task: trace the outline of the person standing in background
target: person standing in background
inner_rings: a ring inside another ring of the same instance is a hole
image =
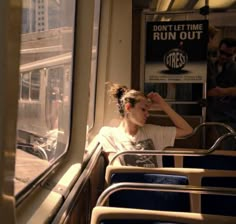
[[[218,52],[218,56],[216,60],[209,60],[208,65],[207,102],[207,121],[216,122],[221,122],[231,126],[232,128],[236,130],[236,64],[234,60],[234,56],[236,51],[236,39],[232,38],[224,38],[219,42]],[[235,149],[236,149],[234,144],[229,147]]]

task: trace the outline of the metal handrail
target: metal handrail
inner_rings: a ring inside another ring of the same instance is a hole
[[[235,140],[236,142],[236,132],[232,133],[227,133],[219,137],[214,143],[211,147],[210,150],[213,150],[217,148],[224,140],[228,138],[233,137]]]
[[[138,155],[136,154],[143,155],[167,155],[184,156],[189,156],[187,155],[196,156],[205,156],[211,153],[216,150],[215,148],[209,149],[202,149],[196,150],[199,152],[195,153],[197,152],[193,150],[184,150],[180,151],[170,150],[168,149],[173,149],[172,147],[168,147],[164,149],[166,150],[161,151],[149,150],[132,150],[122,151],[115,154],[110,161],[109,164],[112,165],[115,160],[116,159],[122,155],[126,154],[127,155],[133,154]]]
[[[111,194],[122,190],[139,190],[139,191],[143,190],[152,191],[173,192],[191,193],[204,194],[210,194],[225,195],[236,196],[236,188],[211,187],[201,187],[189,185],[184,185],[164,184],[145,183],[141,183],[121,182],[123,183],[119,183],[113,184],[104,190],[97,200],[96,206],[104,206],[105,203]]]
[[[223,127],[229,131],[231,133],[235,133],[236,131],[230,126],[224,123],[218,122],[205,122],[201,123],[194,128],[191,134],[188,135],[183,137],[179,137],[176,139],[187,139],[193,136],[198,132],[200,128],[208,126],[219,126]]]

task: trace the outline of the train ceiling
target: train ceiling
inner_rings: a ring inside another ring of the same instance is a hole
[[[168,11],[189,10],[198,9],[208,4],[210,8],[211,9],[215,10],[236,9],[236,0],[133,0],[133,3],[134,7],[143,8],[148,8],[154,11],[159,12]]]
[[[203,0],[155,0],[156,4],[155,10],[158,11],[164,11],[187,10],[198,9],[206,5],[209,5],[210,9],[219,10],[223,10],[227,8],[235,8],[236,6],[236,1],[234,0],[207,0],[209,1]]]

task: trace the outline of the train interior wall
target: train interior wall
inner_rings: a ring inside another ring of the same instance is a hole
[[[89,142],[96,141],[95,136],[103,125],[116,126],[120,120],[116,105],[107,94],[106,82],[111,82],[120,83],[138,89],[140,88],[140,60],[141,54],[140,45],[140,30],[141,8],[137,7],[133,8],[134,1],[130,0],[103,0],[102,5],[101,20],[100,24],[101,28],[99,40],[99,47],[97,80],[96,97],[95,120],[93,128],[89,132]],[[105,173],[107,161],[103,154],[98,152],[98,158],[93,166],[85,166],[81,173],[86,173],[90,169],[90,174],[80,189],[74,189],[75,193],[73,198],[67,197],[64,203],[68,200],[71,207],[69,214],[64,221],[64,223],[89,223],[90,216],[93,208],[96,204],[97,199],[100,194],[105,188]],[[84,151],[79,149],[84,148],[85,131],[82,132],[80,140],[78,136],[80,125],[76,125],[72,126],[73,134],[70,148],[71,147],[73,154],[66,158],[66,162],[75,155],[82,161]],[[73,113],[78,115],[81,111],[77,105],[83,105],[84,99],[88,99],[87,89],[81,84],[81,80],[75,79],[75,86],[77,85],[75,93]],[[189,147],[193,148],[200,146],[198,140],[200,136],[196,136],[191,141],[177,140],[175,147]],[[171,124],[170,120],[164,116],[150,116],[148,122],[155,124],[167,125]],[[202,121],[201,116],[185,116],[194,128]],[[75,119],[76,123],[81,123],[85,130],[86,124],[86,118],[87,110],[83,108],[82,115],[79,121]],[[86,52],[81,52],[78,59],[83,59],[83,55],[89,58]],[[231,33],[236,31],[229,27],[225,32]],[[54,216],[54,223],[62,217],[59,213],[58,219]],[[84,83],[89,85],[88,77]],[[77,67],[84,66],[78,63]],[[80,87],[83,91],[78,92]],[[80,93],[83,93],[79,98]]]
[[[115,126],[119,123],[120,119],[115,103],[112,103],[106,92],[106,86],[103,84],[109,81],[123,84],[140,90],[140,63],[141,51],[140,47],[141,45],[140,40],[141,24],[140,24],[142,9],[138,7],[134,8],[132,4],[135,1],[117,0],[111,1],[103,1],[103,11],[101,19],[100,48],[99,54],[106,57],[99,57],[98,76],[99,76],[97,89],[96,110],[95,125],[90,134],[90,140],[94,137],[103,125]],[[177,140],[175,146],[175,147],[188,148],[201,148],[202,144],[198,140],[202,138],[202,133],[200,133],[187,140]],[[164,116],[150,116],[148,122],[153,124],[168,125],[172,124],[170,120]],[[185,116],[186,120],[194,127],[203,122],[201,114],[197,116]],[[224,34],[228,35],[232,34],[234,29],[230,23],[217,38],[220,39]],[[214,25],[223,26],[222,20],[216,20]],[[102,114],[100,108],[104,108],[103,112]],[[213,143],[211,142],[209,146]]]

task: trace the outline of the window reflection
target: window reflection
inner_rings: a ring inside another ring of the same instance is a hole
[[[29,82],[30,82],[29,77],[29,73],[24,73],[26,74],[22,74],[22,84],[21,82],[22,88],[22,93],[21,91],[22,95],[21,98],[24,99],[29,99],[29,85],[30,87]]]
[[[39,100],[40,88],[40,71],[38,70],[34,71],[32,71],[31,76],[31,81],[30,96],[31,100]]]

